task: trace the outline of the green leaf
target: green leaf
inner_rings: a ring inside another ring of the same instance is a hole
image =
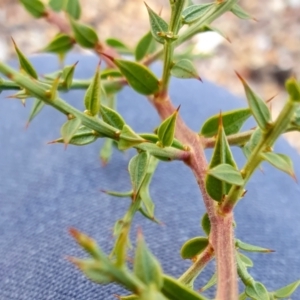
[[[203,252],[207,246],[209,242],[207,237],[195,237],[191,239],[190,239],[183,244],[180,251],[181,257],[184,259],[191,259]]]
[[[114,281],[112,277],[103,266],[101,262],[91,259],[85,259],[85,260],[74,258],[70,258],[71,262],[75,264],[88,278],[97,283],[104,284],[106,284],[110,283]]]
[[[120,134],[120,138],[118,144],[118,149],[121,150],[126,150],[130,148],[138,145],[145,142],[146,141],[142,138],[132,130],[129,126],[125,124],[122,129],[121,133]]]
[[[239,18],[242,19],[253,19],[253,17],[245,11],[242,7],[237,4],[236,4],[232,7],[231,12]]]
[[[234,185],[241,186],[244,184],[244,181],[242,176],[240,172],[230,165],[228,164],[221,164],[217,166],[209,170],[208,169],[208,174],[220,180]]]
[[[111,157],[112,153],[112,146],[113,140],[108,138],[106,139],[105,139],[104,143],[100,151],[100,158],[104,166],[108,163]]]
[[[74,135],[78,130],[81,124],[81,120],[78,118],[74,118],[70,120],[69,120],[65,123],[63,125],[61,129],[61,134],[65,144],[66,147]]]
[[[106,39],[106,44],[111,47],[114,48],[121,53],[128,54],[132,53],[132,52],[128,46],[118,39],[114,38],[110,38]]]
[[[149,164],[150,158],[150,156],[148,152],[141,152],[130,160],[128,167],[132,185],[133,189],[133,198],[135,199],[139,192],[147,173],[147,169]]]
[[[258,144],[260,141],[262,137],[262,132],[260,128],[257,128],[253,133],[250,138],[250,139],[245,145],[242,149],[247,159],[249,157],[254,149]]]
[[[205,213],[202,218],[201,223],[202,228],[206,235],[209,236],[211,228],[211,224],[207,213]]]
[[[236,239],[236,247],[237,247],[242,250],[250,252],[257,252],[266,253],[275,252],[272,250],[268,249],[253,245],[240,241],[242,240]]]
[[[147,285],[155,284],[155,285],[159,290],[163,284],[162,269],[158,261],[150,251],[146,245],[143,236],[139,232],[137,242],[137,247],[134,260],[134,274],[142,281]]]
[[[206,284],[206,285],[201,288],[200,291],[201,292],[203,292],[215,285],[216,285],[217,281],[217,275],[218,274],[214,273],[207,283]]]
[[[151,49],[152,51],[154,40],[151,31],[150,31],[144,35],[139,41],[135,49],[135,57],[136,61],[139,61],[143,59],[147,54],[151,53]]]
[[[61,11],[65,6],[67,0],[50,0],[49,3],[49,7],[50,5],[51,9],[57,12]]]
[[[190,24],[196,21],[200,18],[204,16],[215,4],[216,3],[207,3],[205,4],[193,5],[186,7],[182,13],[182,17],[183,23],[188,24]]]
[[[264,101],[252,91],[245,80],[237,73],[236,73],[239,78],[243,84],[246,95],[248,101],[249,107],[259,127],[264,131],[266,131],[270,126],[272,119],[271,120],[271,115],[269,109]]]
[[[259,282],[256,282],[252,285],[246,286],[245,292],[247,295],[249,297],[254,300],[269,300],[269,294],[267,290],[263,284]]]
[[[222,113],[222,121],[224,129],[225,134],[228,135],[238,133],[244,123],[251,115],[249,108],[243,108]],[[206,120],[201,129],[200,134],[206,137],[211,137],[217,134],[219,125],[219,121],[220,115],[218,114],[213,116]]]
[[[79,0],[68,0],[67,3],[66,8],[66,12],[72,17],[77,20],[80,18],[81,13],[81,9],[80,5]]]
[[[243,293],[239,295],[239,300],[247,300],[247,296],[243,291]]]
[[[161,33],[165,33],[168,32],[168,24],[157,14],[145,3],[146,7],[147,8],[150,22],[151,31],[152,35],[156,41],[162,44],[166,43],[165,42],[165,39],[162,35],[161,37]]]
[[[140,192],[140,196],[144,205],[147,214],[150,218],[152,221],[154,218],[154,212],[155,206],[151,198],[149,191],[149,187],[143,184],[141,187]]]
[[[81,126],[76,132],[73,136],[69,142],[69,144],[75,145],[78,146],[83,146],[91,143],[95,141],[100,137],[99,135],[95,133],[95,131],[88,128],[84,126]],[[58,143],[64,143],[64,142],[63,138],[61,138],[50,142],[49,143],[49,144]]]
[[[282,288],[277,290],[272,293],[276,298],[282,299],[290,297],[299,286],[300,284],[300,280],[298,280]]]
[[[34,103],[31,110],[28,120],[28,124],[35,118],[45,105],[45,101],[44,103],[43,101],[39,99],[35,99]]]
[[[100,260],[106,257],[102,251],[97,244],[95,240],[91,238],[87,235],[81,232],[74,228],[70,228],[69,232],[70,234],[83,249],[96,260]]]
[[[300,103],[300,85],[296,80],[295,78],[291,78],[287,80],[285,84],[286,89],[290,96],[290,99],[294,102]]]
[[[46,52],[48,52],[60,54],[64,54],[71,50],[74,44],[74,40],[68,35],[63,33],[59,33],[61,34],[56,35],[54,39],[41,51]]]
[[[171,146],[172,143],[174,138],[176,125],[176,121],[178,113],[178,111],[180,107],[178,107],[178,109],[170,116],[163,121],[158,128],[157,132],[160,145],[163,147],[167,147]]]
[[[171,75],[178,78],[184,78],[186,79],[191,78],[195,78],[199,80],[201,80],[201,79],[198,74],[197,71],[190,60],[186,59],[182,59],[174,64],[171,69]]]
[[[114,60],[114,62],[120,70],[127,80],[130,86],[136,91],[141,94],[145,95],[149,95],[157,93],[159,89],[159,81],[153,73],[145,66],[136,62],[129,61],[125,60]]]
[[[243,263],[246,268],[250,267],[254,267],[252,266],[254,265],[252,260],[247,256],[243,254],[238,252],[239,253],[237,253],[239,257],[241,262]]]
[[[70,89],[73,81],[73,79],[75,68],[77,64],[77,62],[74,64],[69,66],[65,66],[62,72],[62,80],[63,80],[61,84],[63,88]]]
[[[294,178],[295,178],[294,168],[293,167],[293,163],[291,159],[287,156],[283,154],[276,153],[270,152],[263,152],[265,153],[261,153],[262,158],[267,161],[276,168],[288,174]]]
[[[35,79],[39,78],[34,68],[30,62],[24,55],[17,46],[14,40],[12,39],[18,58],[20,64],[20,68],[26,72],[27,74]]]
[[[97,34],[93,28],[87,25],[78,22],[71,18],[70,17],[70,21],[76,42],[81,46],[85,48],[95,48],[98,43],[99,40]]]
[[[89,113],[92,117],[98,114],[100,109],[100,99],[101,89],[100,70],[100,66],[98,65],[96,72],[91,83],[87,89],[85,95],[84,101],[86,109],[88,110],[88,115]]]
[[[37,18],[43,17],[44,16],[46,12],[46,8],[42,1],[38,0],[20,0],[20,1],[28,12],[34,17]]]
[[[210,169],[214,168],[222,164],[227,164],[231,166],[236,170],[236,164],[232,155],[231,150],[227,141],[225,133],[223,128],[221,116],[219,118],[219,125],[218,134],[216,138],[216,142],[212,156],[209,166],[209,170]],[[218,179],[211,175],[207,173],[206,180],[206,189],[208,193],[213,199],[217,201],[221,201],[226,194],[228,193],[231,186],[223,181]]]
[[[119,113],[112,109],[106,106],[102,105],[100,107],[100,113],[103,120],[110,125],[121,130],[125,124],[125,122],[121,115]]]
[[[187,287],[175,279],[169,276],[165,275],[163,277],[163,283],[162,292],[168,299],[177,300],[181,300],[185,299],[190,300],[208,300],[207,298],[192,290]]]

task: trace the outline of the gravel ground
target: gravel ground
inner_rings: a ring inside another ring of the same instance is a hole
[[[250,1],[242,0],[238,3],[258,21],[241,20],[229,13],[223,16],[213,24],[216,28],[222,29],[223,33],[230,39],[230,43],[216,34],[204,34],[194,38],[198,51],[212,56],[197,62],[197,67],[201,76],[213,81],[220,85],[224,86],[236,94],[243,95],[243,90],[233,71],[238,71],[249,80],[256,91],[266,100],[277,94],[276,98],[272,103],[272,110],[276,115],[286,96],[283,89],[284,79],[291,74],[300,75],[300,0],[272,0],[264,1],[254,0]],[[142,0],[112,0],[108,1],[98,0],[84,0],[82,20],[96,27],[100,38],[104,39],[112,36],[121,38],[132,47],[149,28],[147,13]],[[11,35],[25,54],[34,53],[43,46],[57,33],[57,29],[50,25],[43,19],[35,20],[29,16],[17,0],[0,0],[0,60],[6,60],[15,56],[10,39]],[[147,0],[147,4],[157,11],[161,11],[164,18],[168,18],[168,0]],[[300,148],[300,142],[299,135],[292,134],[292,141]],[[207,2],[209,1],[194,1],[196,3]]]

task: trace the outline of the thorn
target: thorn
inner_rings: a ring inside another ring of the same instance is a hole
[[[26,122],[25,126],[25,130],[27,130],[29,126],[30,122]]]
[[[297,177],[296,177],[295,173],[292,173],[291,175],[294,181],[298,184],[299,184],[298,181]]]
[[[264,102],[268,103],[272,101],[277,95],[278,97],[278,93],[276,93],[276,94]]]
[[[222,127],[223,127],[223,126],[222,111],[220,110],[218,122],[219,128]]]
[[[107,194],[107,191],[102,189],[98,190],[103,193]]]
[[[105,53],[101,52],[100,51],[100,55],[102,55],[107,58],[113,62],[114,62],[115,59],[111,56]]]
[[[163,8],[163,7],[162,5],[159,11],[158,15],[161,16]],[[146,4],[145,1],[144,3]]]
[[[236,71],[234,71],[237,76],[244,85],[246,82],[240,74]]]
[[[200,81],[202,84],[203,82],[202,78],[198,75],[199,76],[195,78]]]
[[[178,113],[181,107],[181,103],[176,110],[177,114]]]

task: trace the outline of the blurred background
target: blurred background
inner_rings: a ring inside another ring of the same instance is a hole
[[[243,96],[243,89],[234,72],[235,70],[242,74],[250,83],[254,90],[266,100],[276,95],[272,103],[272,111],[275,116],[285,100],[284,82],[287,77],[293,74],[300,78],[300,0],[270,0],[266,1],[254,0],[242,0],[238,3],[252,16],[254,20],[241,20],[231,13],[226,14],[211,25],[221,30],[230,42],[216,33],[205,33],[194,37],[195,52],[206,57],[197,60],[196,65],[200,76],[217,84],[225,87],[235,94]],[[82,0],[82,21],[90,24],[97,29],[100,39],[104,40],[109,37],[116,37],[121,39],[132,48],[149,28],[147,11],[142,0]],[[42,19],[33,19],[16,0],[0,0],[0,60],[9,60],[15,56],[10,37],[12,36],[18,45],[26,55],[35,53],[44,46],[57,33],[57,29]],[[168,0],[146,0],[147,4],[154,10],[161,13],[162,17],[168,18]],[[300,139],[298,134],[288,134],[288,138],[300,150]],[[209,1],[194,0],[194,3],[204,3]],[[83,51],[77,47],[75,51]]]

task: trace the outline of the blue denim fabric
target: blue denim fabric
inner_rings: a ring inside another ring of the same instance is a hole
[[[130,202],[125,199],[114,198],[100,192],[100,189],[126,191],[131,187],[126,166],[133,151],[122,153],[114,151],[113,160],[107,167],[102,167],[98,155],[102,141],[83,147],[69,146],[65,152],[63,145],[46,145],[47,142],[59,137],[59,128],[66,119],[50,107],[46,107],[25,131],[25,125],[30,109],[29,101],[24,109],[19,101],[4,98],[10,93],[4,92],[0,96],[0,299],[12,300],[59,299],[64,300],[115,299],[114,294],[122,293],[122,289],[114,285],[102,286],[91,282],[66,260],[66,256],[85,256],[69,235],[68,228],[73,226],[95,238],[104,250],[109,252],[113,243],[112,228],[115,221],[123,215]],[[264,172],[257,171],[248,186],[248,192],[238,206],[235,214],[237,223],[236,235],[244,241],[277,250],[272,254],[250,254],[255,263],[255,268],[249,271],[271,291],[300,278],[300,200],[300,188],[290,177],[263,163]],[[199,226],[199,221],[204,211],[200,193],[191,172],[180,162],[165,163],[161,162],[154,177],[151,192],[156,205],[156,217],[166,224],[161,227],[137,215],[133,228],[133,240],[137,229],[141,227],[150,248],[160,259],[165,272],[178,277],[190,263],[181,260],[179,255],[180,245],[189,238],[203,234]],[[202,84],[195,80],[186,81],[173,79],[171,85],[171,96],[176,105],[181,104],[180,114],[193,129],[198,131],[204,119],[214,113],[246,105],[243,100],[239,99],[223,89],[206,81]],[[128,88],[124,88],[119,97],[118,106],[126,121],[135,129],[142,131],[152,131],[159,123],[159,119],[149,103],[144,98]],[[75,77],[86,78],[92,75],[98,62],[97,57],[72,55],[67,58],[68,65],[79,60]],[[55,71],[58,66],[57,58],[50,56],[31,58],[40,73]],[[276,151],[290,155],[294,161],[296,174],[300,177],[300,157],[282,138],[276,145]],[[83,91],[73,91],[60,96],[79,108],[83,108]],[[203,285],[212,273],[212,265],[196,283],[197,288]],[[240,167],[245,159],[239,149],[233,150]],[[300,299],[299,290],[292,299]],[[154,69],[159,72],[159,65]]]

